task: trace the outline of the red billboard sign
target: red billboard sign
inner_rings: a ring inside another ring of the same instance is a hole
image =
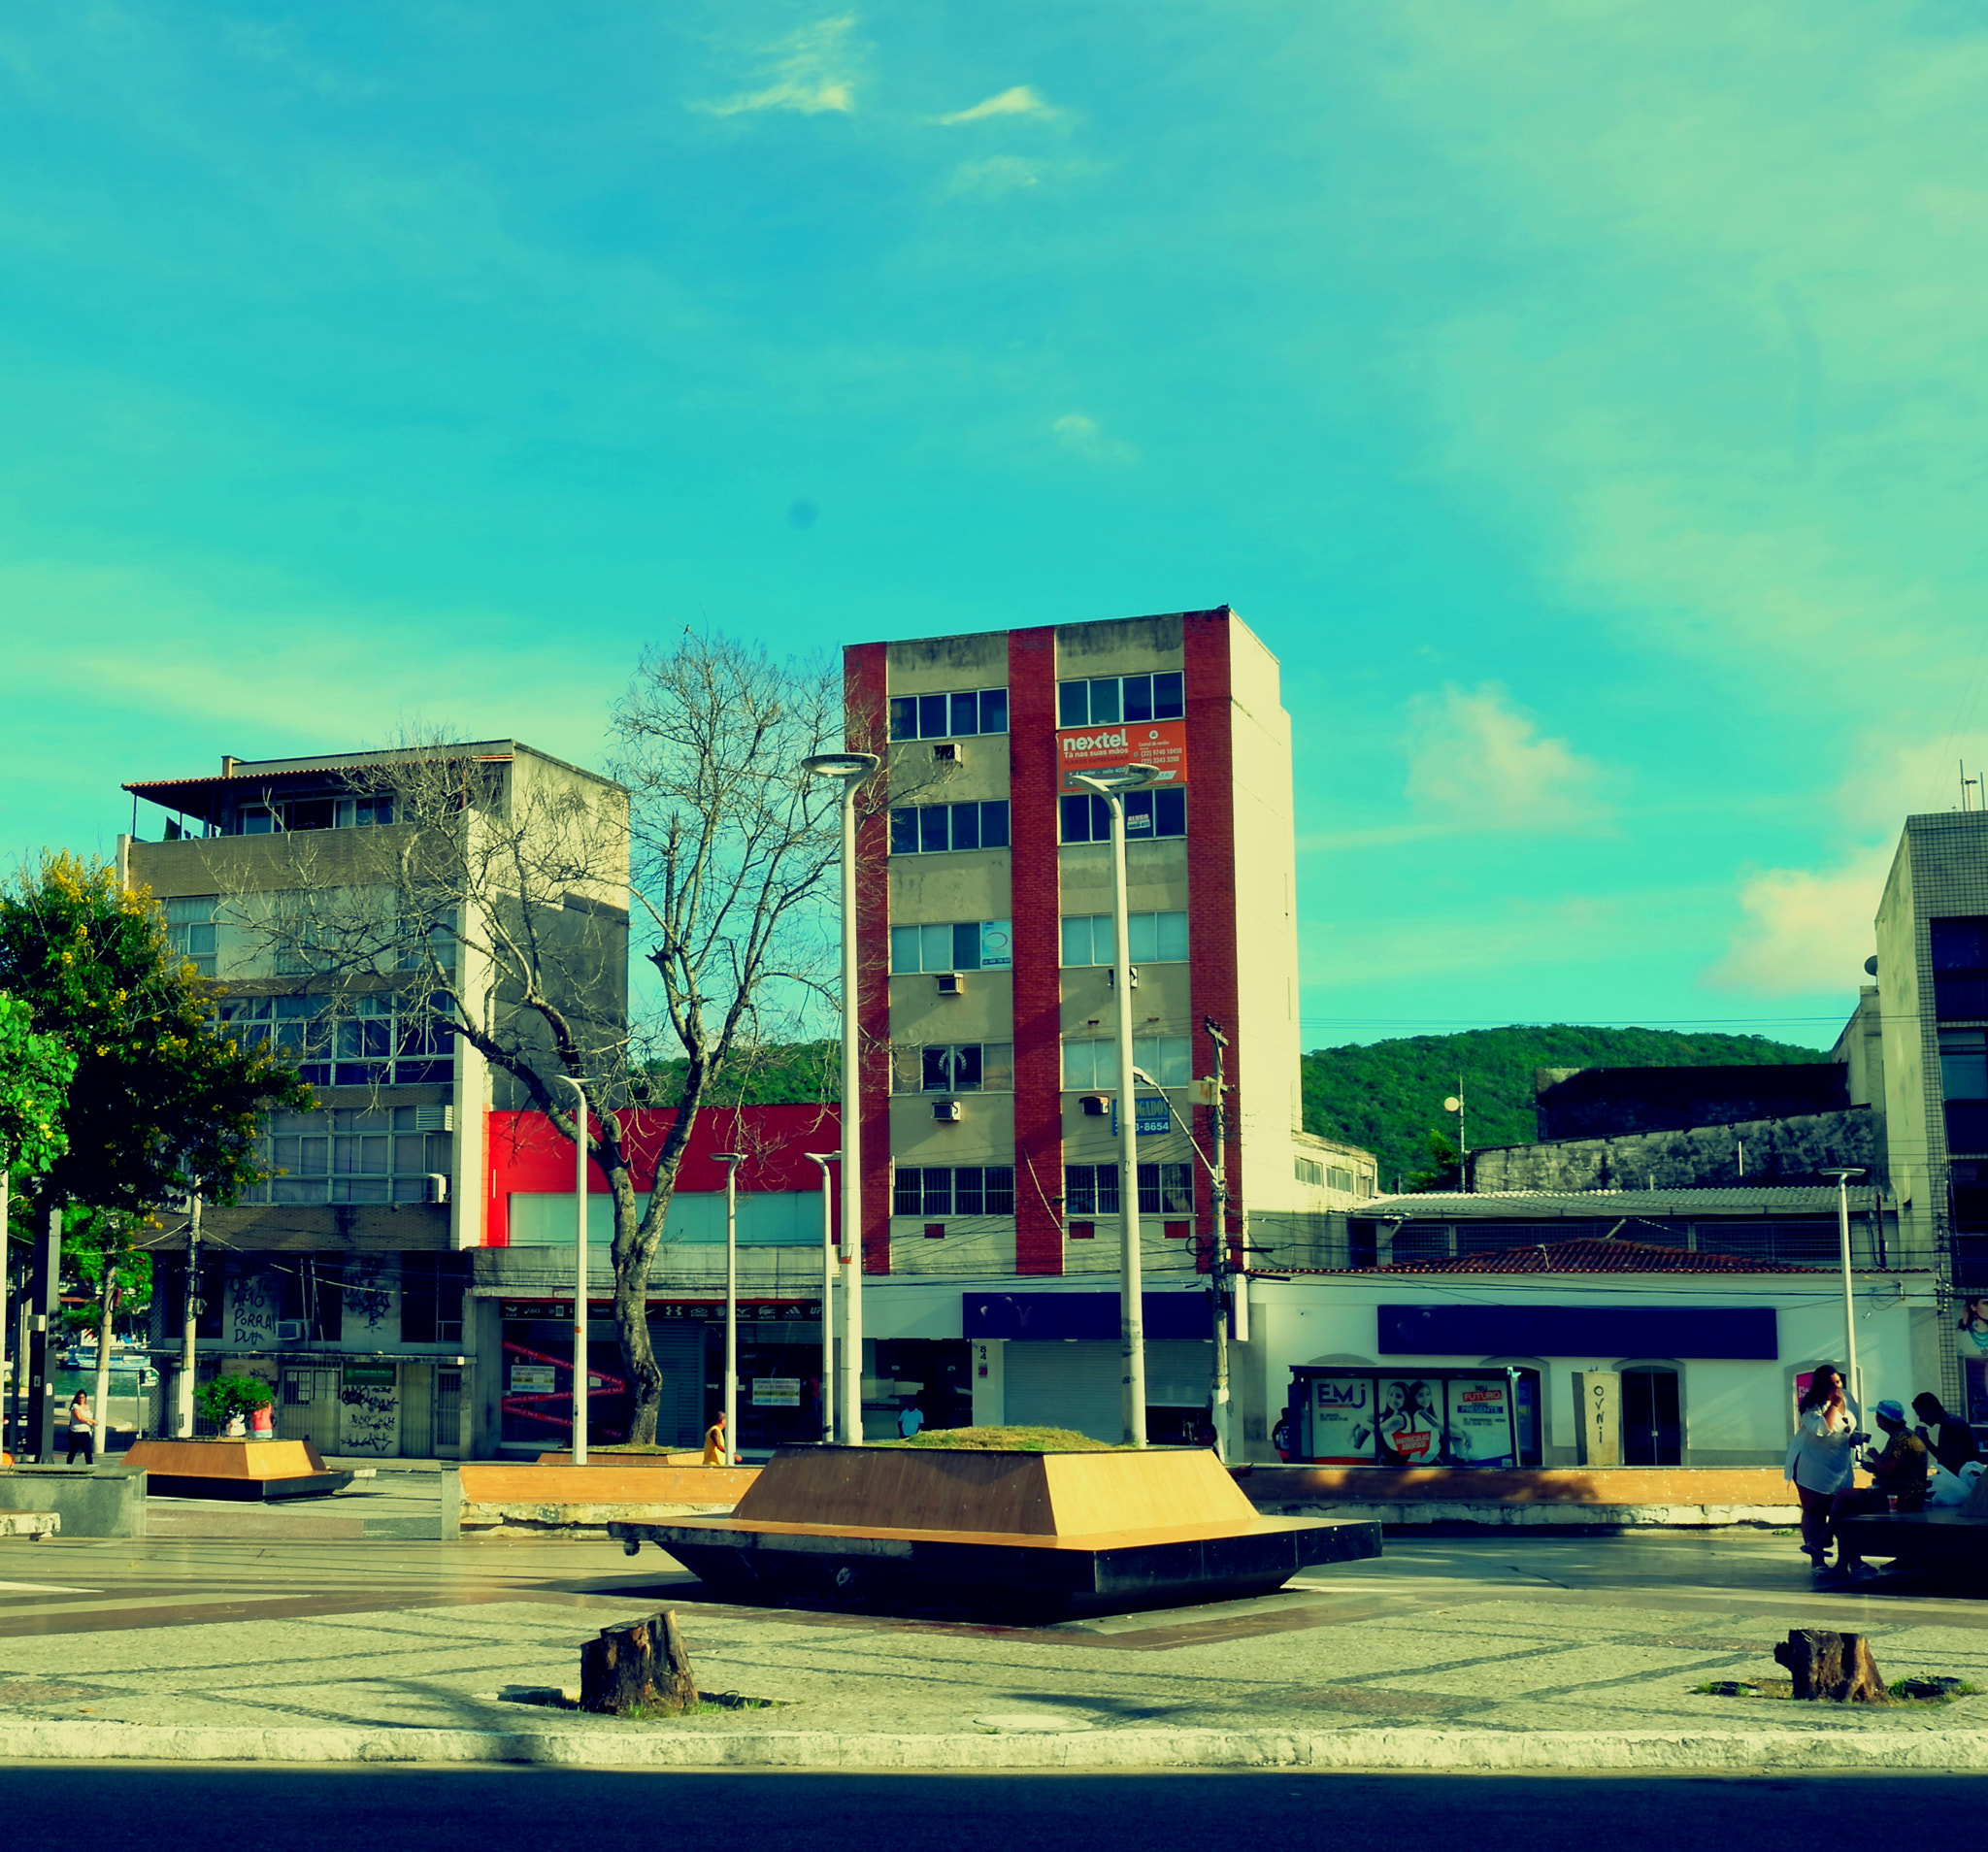
[[[1066,792],[1083,789],[1072,782],[1072,773],[1109,770],[1134,763],[1151,763],[1160,774],[1153,783],[1184,785],[1187,780],[1186,720],[1171,720],[1101,723],[1087,728],[1060,729],[1057,735],[1058,789]]]

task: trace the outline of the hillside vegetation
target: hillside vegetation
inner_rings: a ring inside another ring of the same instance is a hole
[[[1425,1036],[1321,1049],[1303,1057],[1304,1124],[1307,1131],[1372,1150],[1379,1160],[1380,1188],[1388,1192],[1431,1170],[1431,1133],[1456,1141],[1456,1116],[1442,1110],[1442,1100],[1457,1091],[1460,1073],[1467,1106],[1467,1133],[1471,1148],[1530,1141],[1536,1137],[1533,1075],[1538,1068],[1771,1065],[1824,1061],[1826,1052],[1758,1037],[1562,1025],[1514,1025],[1441,1036]]]

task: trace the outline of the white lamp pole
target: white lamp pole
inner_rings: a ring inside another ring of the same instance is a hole
[[[574,1092],[576,1099],[576,1294],[574,1319],[574,1402],[572,1439],[573,1463],[578,1467],[587,1465],[590,1373],[588,1356],[588,1113],[582,1083],[567,1075],[554,1076]]]
[[[862,1397],[862,1250],[858,1035],[856,1015],[858,993],[856,927],[855,806],[858,787],[882,763],[877,754],[862,752],[813,754],[802,762],[808,773],[843,780],[841,822],[841,943],[843,1023],[841,1107],[842,1215],[842,1264],[846,1268],[842,1348],[842,1436],[845,1444],[861,1445],[863,1439]]]
[[[725,1351],[723,1389],[726,1463],[737,1466],[739,1459],[737,1429],[737,1310],[736,1173],[742,1153],[716,1153],[713,1160],[725,1166],[726,1232]]]
[[[1112,849],[1114,943],[1113,976],[1116,998],[1117,1102],[1121,1211],[1121,1411],[1125,1445],[1143,1447],[1146,1444],[1145,1389],[1143,1321],[1143,1275],[1137,1155],[1136,1073],[1134,1062],[1124,793],[1150,785],[1158,774],[1152,765],[1134,764],[1099,772],[1072,774],[1072,781],[1097,793],[1109,805]]]
[[[837,1153],[811,1153],[806,1154],[820,1167],[822,1181],[822,1236],[823,1288],[820,1324],[821,1332],[821,1441],[831,1445],[835,1440],[833,1332],[833,1288],[837,1255],[833,1233],[832,1195],[829,1166],[839,1158]]]
[[[1864,1417],[1864,1399],[1857,1359],[1851,1247],[1847,1203],[1847,1183],[1850,1178],[1863,1176],[1866,1173],[1862,1167],[1826,1170],[1823,1174],[1836,1176],[1839,1183],[1839,1250],[1845,1323],[1845,1369],[1849,1396],[1857,1403],[1860,1422]]]

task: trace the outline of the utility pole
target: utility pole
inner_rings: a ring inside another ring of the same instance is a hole
[[[1225,1055],[1228,1040],[1219,1023],[1208,1016],[1204,1025],[1212,1045],[1213,1070],[1209,1103],[1211,1220],[1210,1272],[1213,1311],[1212,1329],[1213,1346],[1212,1415],[1218,1460],[1227,1464],[1230,1452],[1230,1375],[1228,1346],[1230,1273],[1227,1252]]]
[[[176,1426],[179,1439],[193,1439],[196,1373],[197,1321],[203,1306],[199,1297],[202,1197],[196,1190],[188,1200],[189,1226],[182,1306],[182,1353],[179,1378],[176,1388]]]
[[[59,1203],[49,1209],[46,1228],[37,1239],[30,1293],[30,1325],[27,1365],[29,1396],[26,1424],[21,1439],[21,1452],[32,1450],[36,1464],[52,1464],[54,1411],[49,1400],[50,1321],[59,1321],[63,1210]]]

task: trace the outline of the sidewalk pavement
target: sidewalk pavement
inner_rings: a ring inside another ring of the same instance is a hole
[[[12,1758],[512,1761],[607,1766],[855,1769],[1153,1768],[1988,1769],[1988,1695],[1938,1707],[1841,1708],[1696,1694],[1705,1681],[1778,1675],[1771,1647],[1800,1625],[1866,1633],[1885,1676],[1954,1675],[1988,1689],[1988,1604],[1889,1592],[1815,1593],[1786,1539],[1749,1538],[1416,1540],[1372,1562],[1324,1571],[1266,1600],[1029,1629],[710,1604],[652,1551],[633,1564],[606,1545],[62,1543],[7,1546],[0,1582],[0,1721]],[[773,1703],[649,1722],[603,1719],[505,1694],[577,1686],[580,1648],[602,1625],[676,1607],[701,1688]]]

